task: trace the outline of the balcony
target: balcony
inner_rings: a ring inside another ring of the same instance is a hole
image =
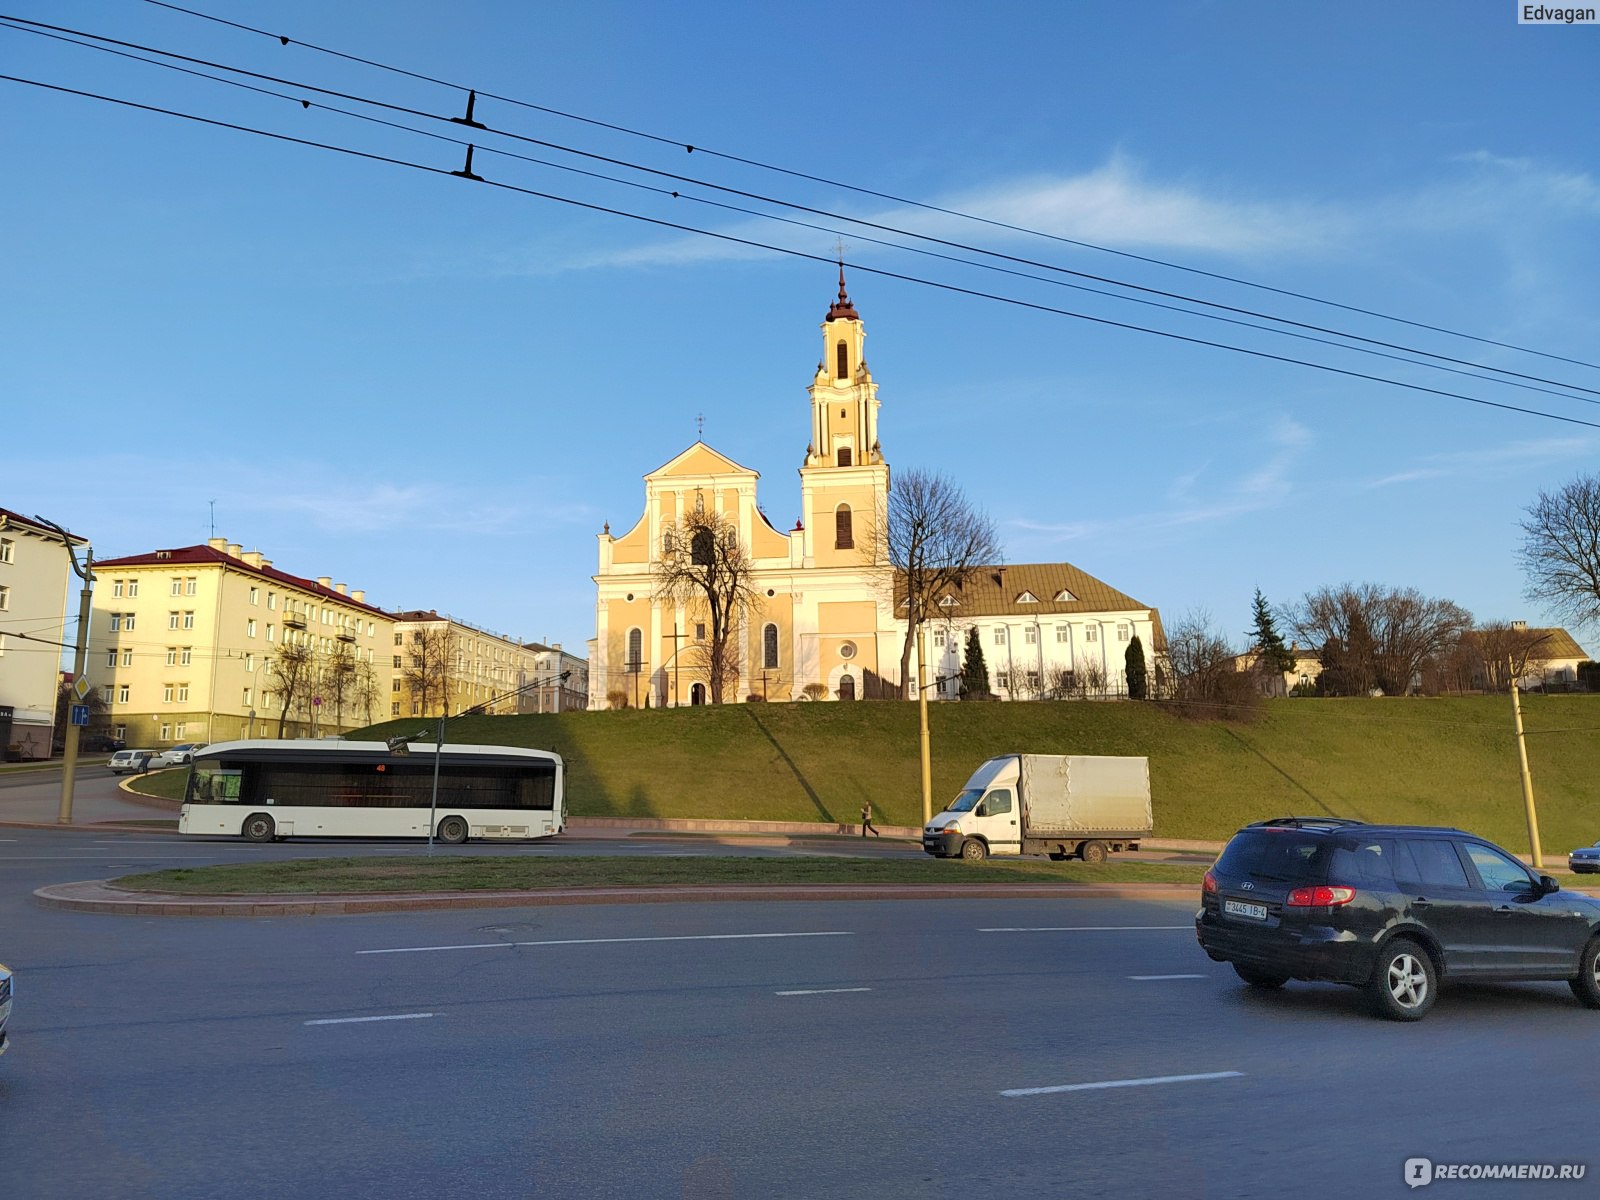
[[[282,620],[285,627],[300,630],[305,630],[307,626],[305,618],[302,613],[286,611],[283,616]]]

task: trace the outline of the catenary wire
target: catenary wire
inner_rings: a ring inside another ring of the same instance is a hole
[[[841,263],[859,272],[957,294],[1126,330],[1325,372],[1598,430],[1600,423],[1394,379],[1373,374],[1097,316],[858,263]],[[171,117],[437,175],[460,177],[458,172],[339,145],[335,145],[21,77],[0,74],[2,80]],[[674,222],[503,182],[474,177],[472,181],[506,191],[753,248],[830,265],[837,261],[833,258]]]
[[[476,91],[480,96],[553,116],[744,165],[1010,231],[1288,297],[1488,345],[1600,370],[1600,364],[1568,357],[1286,289],[1026,227],[853,184],[722,151],[512,97],[490,92],[257,28],[161,0],[145,0],[153,5],[275,40],[285,47],[294,45],[359,64],[460,91]]]
[[[1600,396],[1600,389],[1524,373],[1258,311],[1081,271],[900,228],[880,222],[850,216],[651,167],[506,130],[479,125],[483,132],[683,183],[687,183],[754,200],[969,252],[1140,292],[1253,317],[1459,365]],[[451,118],[421,110],[228,65],[105,36],[0,14],[0,22],[25,33],[45,29],[74,34],[98,42],[138,49],[161,56],[431,120],[454,122]]]
[[[486,153],[747,216],[804,229],[842,235],[839,229],[689,194],[664,187],[492,147],[478,146],[469,140],[311,100],[123,50],[43,30],[25,30],[0,18],[0,25],[25,32],[281,100],[462,147],[472,145]],[[1600,399],[1425,361],[1364,346],[1131,295],[948,254],[926,248],[852,232],[854,240],[1005,275],[1316,344],[1578,402],[1600,405]]]

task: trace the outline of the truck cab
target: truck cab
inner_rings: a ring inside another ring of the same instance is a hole
[[[971,860],[980,860],[991,854],[1015,855],[1021,852],[1021,804],[1018,786],[1020,769],[1018,756],[1010,755],[988,760],[980,766],[962,790],[941,813],[935,815],[922,832],[924,851],[940,857],[960,856]]]

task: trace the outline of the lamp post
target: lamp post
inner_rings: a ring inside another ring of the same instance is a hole
[[[87,658],[87,649],[92,603],[92,590],[95,577],[92,566],[93,555],[92,548],[86,549],[84,562],[79,565],[71,534],[61,526],[36,515],[34,519],[61,537],[73,571],[82,581],[78,622],[75,640],[73,678],[75,688],[82,688]],[[76,770],[80,741],[80,727],[69,722],[64,739],[62,784],[58,813],[58,824],[71,824]],[[84,699],[87,692],[81,692],[78,699]]]

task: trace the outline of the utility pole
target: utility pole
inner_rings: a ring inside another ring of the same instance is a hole
[[[86,686],[83,682],[86,665],[94,576],[92,565],[92,547],[86,549],[84,562],[79,565],[71,534],[61,526],[36,515],[34,519],[61,537],[73,571],[82,581],[73,673],[74,690],[85,689],[77,694],[80,703],[86,698]],[[71,824],[75,775],[80,743],[80,727],[69,722],[65,735],[61,794],[58,815],[58,824]]]
[[[921,795],[924,826],[931,820],[931,751],[928,715],[927,691],[926,630],[925,622],[919,621],[917,631],[919,734],[921,781]]]
[[[1508,656],[1508,666],[1516,736],[1519,756],[1521,784],[1530,844],[1532,865],[1538,872],[1543,870],[1542,852],[1531,778],[1526,750],[1515,664]]]

